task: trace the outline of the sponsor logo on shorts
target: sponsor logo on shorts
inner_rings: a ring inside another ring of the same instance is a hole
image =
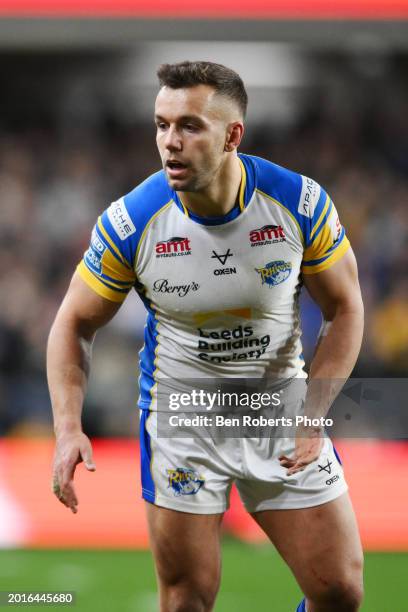
[[[190,240],[186,237],[173,237],[166,240],[157,242],[155,248],[156,254],[156,258],[163,257],[168,257],[183,256],[190,255],[191,251]]]
[[[285,281],[289,276],[291,272],[292,268],[291,262],[287,262],[280,260],[267,263],[264,268],[255,268],[256,272],[261,275],[262,285],[266,284],[271,287],[279,284]]]
[[[119,201],[113,202],[107,210],[107,214],[110,222],[113,228],[121,240],[124,240],[137,231],[131,219],[126,208],[123,197]]]
[[[324,465],[322,465],[318,464],[319,472],[325,471],[326,472],[330,475],[331,473],[331,467],[333,463],[333,462],[328,459],[327,458],[327,463]]]
[[[176,497],[183,495],[196,495],[205,483],[205,479],[192,469],[182,468],[177,468],[175,469],[167,469],[168,481],[168,487],[172,489]]]
[[[340,479],[340,476],[337,474],[332,477],[326,480],[326,485],[330,486],[330,485],[334,483]]]
[[[161,293],[176,294],[180,298],[184,297],[191,291],[196,291],[199,289],[200,285],[194,281],[189,283],[177,285],[171,285],[167,279],[159,279],[154,282],[153,287],[153,291],[157,293]]]
[[[263,227],[250,231],[249,236],[251,247],[267,245],[286,241],[286,237],[283,229],[281,225],[264,225]]]

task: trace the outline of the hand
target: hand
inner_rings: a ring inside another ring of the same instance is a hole
[[[95,471],[96,467],[92,458],[92,447],[89,438],[82,432],[77,433],[63,434],[57,438],[53,469],[53,477],[52,490],[61,503],[70,508],[73,513],[77,513],[78,500],[75,491],[73,480],[76,467],[79,463],[83,461],[88,471]]]
[[[295,444],[295,450],[292,458],[282,454],[279,458],[278,458],[282,467],[288,468],[287,475],[290,476],[296,473],[304,470],[306,466],[319,458],[323,444],[323,431],[319,428],[309,428],[298,428]]]

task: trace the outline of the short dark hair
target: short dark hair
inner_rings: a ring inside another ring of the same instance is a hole
[[[166,86],[173,89],[188,88],[203,84],[213,87],[218,94],[223,95],[234,101],[237,105],[241,112],[243,117],[245,117],[247,108],[248,98],[243,81],[239,75],[231,69],[223,65],[217,63],[202,61],[183,61],[183,62],[172,64],[163,64],[159,66],[157,73],[159,81],[161,87]]]

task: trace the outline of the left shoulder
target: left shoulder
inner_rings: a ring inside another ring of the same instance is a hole
[[[262,158],[254,156],[246,156],[251,160],[256,169],[256,189],[285,208],[297,222],[301,229],[307,246],[309,241],[311,228],[314,224],[313,220],[319,218],[330,198],[324,189],[313,179]]]

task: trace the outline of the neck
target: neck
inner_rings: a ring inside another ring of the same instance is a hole
[[[198,192],[178,192],[178,195],[183,204],[194,213],[201,216],[222,216],[228,213],[234,206],[237,201],[242,177],[241,166],[237,155],[233,153],[228,159],[220,168],[216,176],[209,186]]]

